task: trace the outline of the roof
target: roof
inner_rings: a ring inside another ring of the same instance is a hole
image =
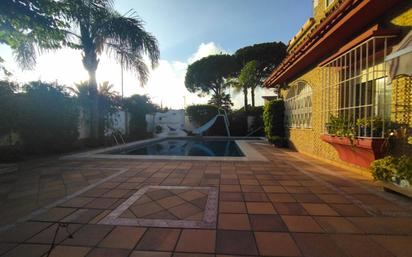
[[[371,23],[377,18],[402,0],[393,0],[389,1],[375,0],[341,0],[327,13],[324,18],[307,33],[306,36],[289,54],[264,82],[265,87],[273,87],[276,85],[285,83],[293,79],[306,69],[319,62],[335,51],[341,46],[345,44],[354,34],[359,33],[361,29]]]

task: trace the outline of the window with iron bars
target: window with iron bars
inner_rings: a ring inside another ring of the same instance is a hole
[[[312,112],[312,89],[307,83],[303,82],[299,82],[296,84],[291,86],[288,91],[285,100],[285,108],[286,126],[294,128],[311,128]]]
[[[390,118],[391,98],[392,91],[391,85],[388,81],[388,65],[384,61],[387,54],[389,36],[376,37],[371,38],[334,59],[329,62],[322,67],[322,104],[321,109],[324,128],[323,133],[358,137],[377,138],[385,137],[385,127],[387,127]]]

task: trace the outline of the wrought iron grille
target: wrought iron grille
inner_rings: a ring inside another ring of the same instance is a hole
[[[388,53],[388,40],[391,36],[377,36],[371,38],[330,61],[322,67],[321,109],[323,129],[323,134],[351,135],[357,137],[381,138],[385,136],[385,129],[388,125],[390,118],[392,88],[388,78],[388,66],[384,59]]]

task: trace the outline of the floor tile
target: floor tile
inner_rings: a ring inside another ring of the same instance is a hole
[[[92,249],[88,247],[68,246],[62,246],[58,245],[60,246],[56,246],[52,251],[49,256],[52,257],[83,257],[87,255],[87,253]]]
[[[179,196],[180,197],[187,201],[190,201],[195,199],[200,198],[205,196],[205,194],[195,190],[189,190],[183,193],[180,193]]]
[[[302,203],[302,205],[305,209],[310,215],[323,216],[339,216],[339,214],[326,204],[308,203]]]
[[[315,217],[315,219],[320,226],[327,232],[332,233],[364,233],[352,223],[345,218],[341,217]]]
[[[368,233],[379,234],[411,234],[412,228],[412,217],[351,217],[347,219],[350,221],[363,231]]]
[[[246,202],[247,210],[249,214],[276,214],[276,212],[271,203],[269,202]]]
[[[171,251],[173,250],[178,239],[180,233],[179,229],[156,228],[149,228],[146,232],[143,237],[137,245],[136,249],[143,250],[166,251]]]
[[[320,234],[301,233],[297,234],[292,234],[298,246],[305,257],[348,257],[335,243],[328,235]]]
[[[150,202],[139,205],[134,204],[129,208],[137,218],[142,218],[148,215],[156,213],[163,210],[163,209],[160,205],[155,202]]]
[[[162,206],[162,207],[167,209],[184,203],[185,201],[180,198],[181,197],[174,196],[171,196],[167,197],[157,201],[158,204]]]
[[[323,232],[323,229],[316,222],[312,217],[308,216],[290,216],[282,215],[281,217],[287,226],[290,232]]]
[[[260,255],[271,256],[301,256],[300,252],[294,241],[291,236],[287,233],[265,232],[255,232],[255,236]]]
[[[216,237],[216,252],[222,254],[256,255],[258,254],[256,246],[254,237],[252,232],[242,231],[232,231],[218,230]]]
[[[173,255],[173,257],[215,257],[215,255],[213,254],[197,253],[187,253],[175,252]]]
[[[279,186],[263,186],[264,191],[268,193],[284,193],[288,192],[283,188],[285,187]]]
[[[250,230],[250,225],[248,217],[248,215],[244,214],[219,214],[218,223],[218,228],[220,229],[235,230]]]
[[[40,257],[44,254],[47,253],[50,247],[49,245],[29,244],[21,244],[4,255],[1,257]]]
[[[375,236],[369,237],[382,246],[387,249],[398,257],[408,257],[412,256],[412,236],[398,236],[390,235],[380,236]]]
[[[224,213],[246,213],[246,207],[244,203],[245,202],[236,202],[226,201],[223,201],[219,202],[219,212]]]
[[[25,222],[17,225],[9,230],[5,231],[0,234],[0,242],[22,242],[28,239],[34,235],[42,231],[48,227],[49,227],[53,224],[52,223],[40,222]]]
[[[289,194],[277,193],[269,193],[268,196],[271,202],[272,201],[274,203],[285,203],[296,202],[296,200],[292,197],[293,196]]]
[[[69,238],[63,241],[63,245],[86,246],[94,246],[98,244],[113,228],[113,226],[103,225],[97,225],[88,224],[90,225],[86,225],[79,230],[77,231],[73,234],[73,238]]]
[[[253,193],[243,193],[244,199],[245,201],[258,202],[264,202],[269,201],[265,193],[255,193],[251,192]]]
[[[172,214],[180,219],[184,219],[188,217],[203,211],[203,210],[192,204],[188,202],[185,203],[174,207],[173,207],[167,210]]]
[[[249,215],[250,220],[252,228],[255,231],[270,231],[285,232],[288,230],[285,224],[281,218],[277,215]]]
[[[110,248],[133,249],[145,231],[145,228],[130,227],[122,226],[118,226],[113,230],[99,243],[99,247]]]
[[[221,192],[219,195],[220,201],[243,201],[243,195],[242,193],[234,192]]]
[[[124,249],[105,248],[104,248],[95,248],[91,250],[87,256],[88,257],[128,257],[130,252],[130,250]]]
[[[276,210],[279,214],[290,215],[309,215],[300,203],[280,203],[277,202],[273,204]]]
[[[180,237],[175,251],[184,252],[207,253],[214,252],[215,248],[215,239],[216,235],[214,230],[183,230]]]
[[[172,255],[172,253],[168,252],[163,252],[145,251],[133,251],[130,257],[171,257]]]
[[[394,255],[384,248],[370,239],[366,236],[362,235],[331,235],[336,244],[348,255],[352,257],[363,257],[367,256],[380,257],[394,257]]]

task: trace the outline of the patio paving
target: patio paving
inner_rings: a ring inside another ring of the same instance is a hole
[[[49,256],[61,257],[104,256],[118,257],[161,256],[214,256],[218,257],[239,256],[306,256],[323,257],[344,256],[365,257],[394,256],[403,257],[412,256],[412,201],[404,197],[382,191],[367,178],[350,171],[317,160],[295,152],[281,150],[262,144],[252,145],[271,162],[161,161],[100,160],[64,161],[52,161],[24,168],[15,173],[0,175],[1,190],[1,225],[9,225],[25,216],[28,220],[19,223],[0,234],[0,256],[15,256],[34,257],[47,256],[54,237],[55,245]],[[29,215],[32,211],[46,206],[45,212]],[[120,225],[119,220],[129,222]]]

